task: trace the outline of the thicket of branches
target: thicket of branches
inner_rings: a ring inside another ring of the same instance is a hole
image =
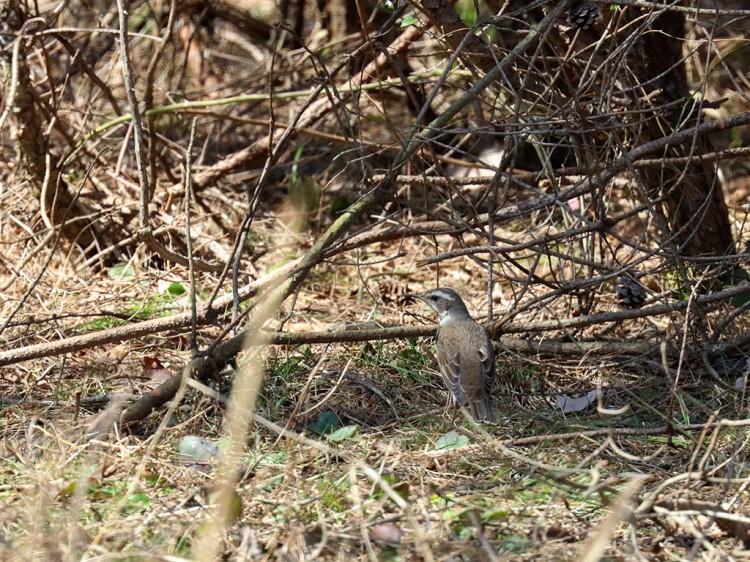
[[[685,424],[745,417],[748,359],[747,172],[750,113],[750,67],[746,45],[750,14],[742,2],[676,1],[397,1],[257,2],[250,11],[234,1],[149,3],[62,2],[51,6],[4,0],[0,2],[0,54],[3,72],[0,255],[2,366],[161,333],[191,331],[193,377],[203,381],[235,361],[251,334],[254,344],[392,339],[434,333],[435,326],[405,326],[299,334],[283,327],[316,294],[330,306],[337,292],[327,274],[347,276],[395,319],[403,294],[451,281],[448,273],[472,264],[466,286],[486,292],[487,326],[505,348],[563,362],[585,356],[636,357],[665,374],[664,426],[672,432],[682,388],[708,377],[719,391],[706,397],[697,391],[695,411],[685,417]],[[39,312],[36,305],[56,292],[94,287],[117,264],[133,264],[142,271],[179,270],[206,294],[185,313],[124,324],[74,337],[75,327],[96,314],[118,316],[98,309],[93,295],[94,310]],[[183,378],[178,372],[160,388],[129,405],[119,421],[135,423],[176,395]],[[257,335],[281,307],[286,313],[274,332]],[[221,328],[210,344],[197,336],[211,323]]]
[[[393,12],[380,5],[288,2],[265,20],[228,3],[130,6],[126,51],[116,9],[65,3],[39,14],[18,2],[4,2],[5,130],[4,207],[27,218],[27,235],[11,236],[11,223],[6,222],[6,327],[33,292],[37,278],[21,279],[26,261],[42,253],[64,259],[83,274],[133,258],[148,267],[192,263],[195,270],[232,279],[235,293],[255,276],[246,274],[275,237],[266,225],[277,217],[317,238],[284,286],[285,298],[304,287],[307,273],[324,262],[384,259],[381,243],[431,237],[434,251],[407,246],[408,259],[435,265],[470,259],[486,268],[488,288],[498,284],[510,306],[493,325],[507,333],[546,333],[580,340],[605,311],[617,319],[689,309],[690,344],[731,342],[742,348],[734,321],[749,306],[741,297],[743,223],[732,228],[718,172],[748,155],[740,140],[749,117],[742,59],[730,57],[742,44],[743,10],[710,8],[701,4],[479,3],[426,2],[397,4]],[[705,314],[723,306],[731,297],[738,306],[723,323],[709,324]],[[264,285],[259,281],[234,297],[234,307]],[[639,311],[612,312],[617,299]],[[197,321],[212,319],[217,308],[209,305]],[[708,144],[709,135],[725,144],[717,150]],[[264,23],[282,15],[282,26]],[[185,174],[189,148],[192,171]]]

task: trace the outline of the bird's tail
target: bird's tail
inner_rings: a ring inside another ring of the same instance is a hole
[[[482,400],[470,402],[470,409],[473,417],[476,422],[480,423],[484,422],[489,423],[496,424],[497,422],[495,414],[492,408],[491,401],[489,398]]]

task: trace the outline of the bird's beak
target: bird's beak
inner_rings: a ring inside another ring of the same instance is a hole
[[[407,294],[402,297],[404,303],[412,303],[421,299],[424,303],[423,298],[423,294],[419,293],[420,294]]]

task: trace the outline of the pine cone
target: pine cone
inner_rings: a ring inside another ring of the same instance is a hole
[[[620,277],[616,292],[616,296],[619,301],[621,306],[634,309],[642,307],[646,299],[646,289],[636,278],[626,273]]]
[[[599,18],[599,10],[598,5],[592,2],[585,2],[571,9],[568,14],[568,21],[571,26],[577,29],[581,29],[586,30],[591,28],[596,23]]]

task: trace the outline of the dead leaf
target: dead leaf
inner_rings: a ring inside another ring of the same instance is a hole
[[[373,526],[368,531],[368,535],[371,541],[375,543],[390,546],[400,546],[403,533],[402,528],[392,523],[386,523]]]
[[[567,395],[556,395],[554,396],[557,406],[561,409],[563,413],[579,412],[584,410],[597,400],[597,390],[592,390],[582,397],[574,398]]]

